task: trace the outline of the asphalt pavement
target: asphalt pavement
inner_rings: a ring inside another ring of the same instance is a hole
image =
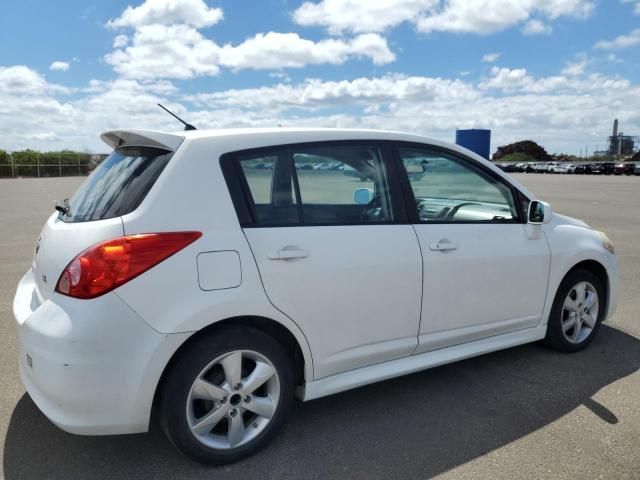
[[[618,310],[586,351],[571,355],[559,354],[537,344],[514,348],[365,387],[307,403],[297,403],[289,421],[275,442],[255,456],[237,464],[219,468],[203,467],[180,456],[155,426],[148,434],[105,437],[75,437],[56,428],[38,410],[23,389],[17,370],[17,337],[10,308],[16,284],[29,265],[37,236],[55,201],[70,195],[83,179],[77,178],[0,180],[0,420],[1,476],[8,479],[35,478],[162,479],[325,479],[419,479],[435,477],[455,479],[602,478],[611,479],[640,478],[640,210],[640,177],[533,175],[520,174],[516,177],[557,211],[583,219],[593,227],[606,232],[614,243],[622,264],[622,282]],[[496,284],[496,302],[501,288]]]

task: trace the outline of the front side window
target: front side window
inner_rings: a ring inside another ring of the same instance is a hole
[[[363,224],[394,221],[388,182],[381,153],[377,146],[329,145],[306,147],[292,147],[248,154],[240,153],[236,155],[252,207],[255,225],[283,226],[288,225]]]
[[[434,150],[424,148],[400,147],[399,155],[405,168],[413,193],[421,222],[431,223],[452,222],[505,222],[516,221],[518,217],[516,206],[511,189],[503,183],[484,172],[469,165],[452,155]]]

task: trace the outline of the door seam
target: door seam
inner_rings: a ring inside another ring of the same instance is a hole
[[[418,248],[420,255],[420,274],[420,299],[419,320],[418,329],[416,333],[416,345],[414,349],[409,356],[414,355],[419,347],[419,340],[421,329],[424,298],[424,257],[419,237],[414,225],[411,223],[411,228],[413,232],[417,242]]]

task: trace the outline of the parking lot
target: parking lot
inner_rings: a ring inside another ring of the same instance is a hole
[[[640,177],[515,174],[516,178],[560,212],[580,218],[610,236],[620,257],[623,277],[617,312],[586,351],[571,355],[556,353],[536,344],[494,353],[295,406],[293,414],[279,437],[265,450],[244,462],[220,468],[205,468],[180,456],[155,426],[149,434],[108,437],[82,437],[66,434],[52,425],[32,403],[21,384],[17,369],[17,340],[10,307],[17,282],[29,266],[37,235],[55,200],[69,196],[83,179],[77,178],[0,180],[0,378],[0,448],[4,479],[31,478],[166,478],[219,478],[223,479],[302,478],[422,479],[437,476],[454,479],[467,478],[640,478],[640,263]],[[500,285],[495,286],[496,302],[500,295]]]

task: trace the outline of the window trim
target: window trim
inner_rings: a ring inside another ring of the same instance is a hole
[[[410,223],[424,225],[451,224],[449,225],[462,224],[492,225],[501,224],[526,224],[526,214],[523,214],[520,197],[529,198],[518,189],[495,172],[479,163],[455,151],[432,144],[413,142],[393,141],[392,154],[392,159],[400,173],[399,177],[402,187],[405,206]],[[444,154],[483,177],[488,177],[492,180],[505,186],[511,192],[517,218],[501,220],[476,220],[448,221],[444,220],[432,221],[424,221],[420,219],[414,192],[399,152],[400,148],[415,148]]]
[[[254,222],[256,217],[255,211],[253,207],[253,203],[246,195],[247,189],[244,184],[246,180],[241,170],[239,162],[233,161],[233,158],[228,157],[228,154],[225,154],[220,157],[220,164],[221,168],[238,220],[241,225]]]
[[[320,226],[365,226],[411,224],[405,204],[401,173],[397,170],[397,166],[394,160],[392,142],[387,140],[355,139],[353,140],[336,140],[290,143],[226,152],[220,156],[220,163],[226,183],[242,228],[290,228]],[[368,223],[336,222],[305,223],[297,175],[294,165],[293,149],[329,148],[333,146],[339,147],[352,146],[378,147],[387,178],[391,208],[394,220],[381,221]],[[254,201],[245,175],[240,164],[240,157],[254,154],[266,156],[270,152],[276,154],[286,152],[286,163],[292,179],[299,218],[297,223],[287,224],[275,223],[258,223]]]

